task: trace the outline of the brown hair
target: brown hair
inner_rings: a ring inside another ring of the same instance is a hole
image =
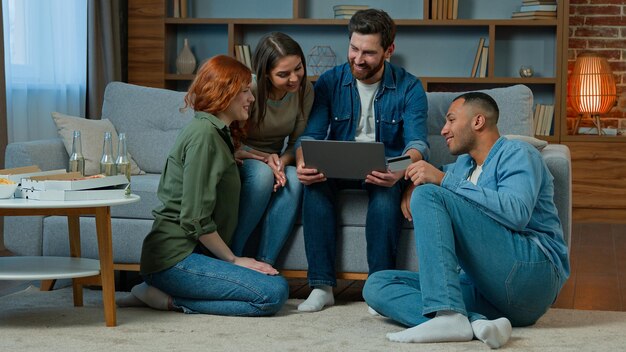
[[[396,31],[396,24],[384,10],[377,9],[358,10],[350,19],[348,27],[349,31],[349,37],[351,38],[353,33],[366,34],[380,34],[381,38],[381,46],[385,51],[394,43]]]
[[[246,86],[250,83],[252,78],[250,69],[238,61],[231,57],[223,55],[219,55],[211,58],[204,63],[198,70],[195,78],[191,84],[185,97],[185,107],[191,107],[196,111],[203,111],[214,115],[222,111],[226,110],[238,93]],[[241,138],[243,138],[243,130],[237,121],[231,124],[230,129],[235,148],[239,147]]]
[[[257,128],[263,123],[266,112],[268,95],[272,85],[269,77],[271,70],[275,68],[279,60],[287,56],[296,56],[300,57],[304,73],[304,77],[300,83],[300,89],[298,93],[298,100],[301,113],[304,114],[303,107],[304,93],[307,82],[306,63],[305,57],[299,44],[288,35],[280,32],[272,32],[262,37],[258,42],[253,59],[253,65],[257,78],[257,95],[258,117],[256,122]]]

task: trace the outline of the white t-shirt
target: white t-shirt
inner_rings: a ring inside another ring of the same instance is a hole
[[[361,103],[361,116],[360,116],[355,135],[355,140],[361,142],[375,142],[375,115],[374,102],[377,90],[380,84],[380,81],[373,84],[365,84],[356,79],[356,81]]]
[[[469,176],[468,178],[468,182],[469,181],[475,185],[476,185],[479,178],[482,172],[482,165],[477,165],[476,167]]]

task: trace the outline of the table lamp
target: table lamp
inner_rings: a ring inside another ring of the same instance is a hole
[[[582,117],[591,118],[598,132],[598,136],[604,134],[600,121],[600,115],[608,112],[616,103],[617,99],[615,78],[607,61],[604,57],[594,53],[582,53],[576,60],[575,64],[568,81],[568,99],[570,107],[579,115],[574,126],[574,134],[578,134],[578,127]]]

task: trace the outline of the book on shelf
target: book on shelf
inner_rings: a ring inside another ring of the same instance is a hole
[[[535,17],[536,17],[556,18],[557,14],[556,11],[527,11],[525,12],[513,12],[512,17],[513,18],[522,18],[534,16]]]
[[[558,17],[554,16],[543,16],[531,15],[528,15],[524,16],[520,16],[512,17],[513,19],[520,20],[554,20]]]
[[[338,16],[350,16],[354,15],[357,11],[358,10],[335,10],[334,13],[336,19],[337,17]]]
[[[179,0],[180,2],[180,17],[183,18],[187,18],[188,16],[188,0]]]
[[[557,3],[557,1],[553,0],[523,0],[522,3],[522,5],[556,5]]]
[[[252,69],[251,57],[250,49],[249,45],[245,44],[243,45],[235,45],[235,58],[249,68]]]
[[[487,73],[488,59],[488,52],[489,47],[487,46],[483,46],[481,52],[481,57],[480,59],[478,77],[486,77]]]
[[[550,136],[553,130],[554,112],[554,105],[550,104],[539,104],[539,103],[535,105],[535,110],[533,116],[534,134],[541,136]]]
[[[437,6],[436,10],[437,12],[436,19],[442,19],[442,14],[443,2],[447,0],[438,0],[437,2]]]
[[[539,116],[539,112],[540,108],[539,109],[540,104],[536,103],[535,106],[533,113],[533,127],[532,132],[533,130],[533,135],[538,135]]]
[[[470,77],[475,77],[477,76],[479,64],[482,53],[482,49],[484,45],[485,40],[484,36],[479,39],[479,43],[476,52],[470,75]]]
[[[458,0],[431,0],[430,5],[430,19],[457,19],[458,15]]]
[[[544,116],[545,110],[545,105],[543,104],[536,104],[535,109],[536,120],[538,120],[534,123],[535,125],[534,135],[543,135]]]
[[[545,107],[543,114],[544,114],[544,119],[543,132],[542,136],[547,136],[551,135],[552,126],[554,113],[554,105],[548,104]]]
[[[460,0],[452,0],[452,13],[450,18],[453,19],[457,19],[458,17],[458,1]]]
[[[178,18],[181,17],[180,12],[180,0],[173,0],[173,16],[174,18]]]
[[[520,8],[520,12],[543,11],[545,11],[556,12],[557,8],[556,4],[553,5],[522,5]]]
[[[350,10],[355,11],[368,9],[370,7],[367,5],[334,5],[333,8],[334,11],[341,10]]]
[[[252,70],[251,52],[250,47],[250,46],[246,44],[244,45],[243,46],[243,56],[245,65]]]

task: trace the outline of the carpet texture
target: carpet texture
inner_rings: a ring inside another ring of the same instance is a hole
[[[384,333],[403,329],[383,318],[370,316],[364,302],[339,302],[334,306],[317,313],[298,313],[296,307],[302,300],[290,300],[278,315],[270,318],[250,318],[197,315],[157,311],[146,308],[117,308],[118,327],[106,328],[104,324],[100,291],[85,289],[84,294],[84,307],[73,308],[71,290],[67,288],[48,292],[41,292],[33,286],[23,291],[0,298],[0,351],[11,351],[134,351],[325,351],[488,351],[488,347],[478,340],[464,343],[418,344],[404,344],[388,342]],[[514,351],[623,351],[626,347],[626,312],[610,312],[551,309],[535,326],[524,328],[514,328],[511,340],[503,349]]]

